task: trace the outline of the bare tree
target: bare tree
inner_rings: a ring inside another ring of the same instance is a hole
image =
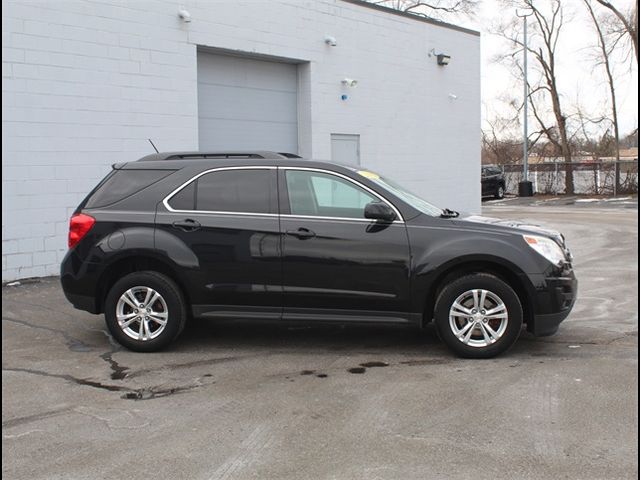
[[[625,13],[616,7],[610,2],[606,0],[595,0],[600,4],[612,12],[619,21],[619,28],[614,27],[612,33],[617,34],[617,38],[616,42],[622,38],[626,38],[630,41],[634,51],[637,65],[638,61],[638,18],[637,14],[638,6],[638,1],[636,0],[635,4],[630,11]]]
[[[522,105],[518,105],[518,101],[509,94],[503,94],[496,100],[502,102],[504,108],[499,108],[500,113],[487,111],[485,115],[484,126],[482,130],[482,164],[489,164],[513,165],[518,163],[522,160],[523,140],[518,136],[517,131],[521,125],[519,121]],[[529,132],[528,144],[531,152],[545,133],[541,130]]]
[[[598,39],[598,47],[600,51],[601,57],[600,63],[604,66],[606,72],[611,99],[612,119],[614,132],[615,150],[616,161],[620,162],[620,140],[618,116],[616,98],[616,91],[610,58],[611,52],[608,46],[602,29],[599,21],[589,0],[583,0],[586,6],[595,28]],[[616,175],[614,181],[614,193],[617,193],[617,189],[619,182],[618,174],[619,170],[616,167]],[[597,2],[602,3],[600,0]]]
[[[531,41],[527,46],[527,50],[532,54],[541,76],[539,84],[531,86],[528,100],[532,107],[533,114],[550,143],[556,146],[565,163],[565,190],[567,194],[574,194],[572,158],[572,152],[569,135],[567,131],[567,117],[563,110],[558,83],[557,58],[557,49],[565,19],[561,0],[552,0],[544,3],[548,8],[533,0],[505,0],[505,6],[515,9],[520,8],[528,10],[531,14],[533,31],[531,37]],[[514,21],[509,28],[501,27],[496,33],[506,39],[518,49],[507,56],[513,60],[525,46],[519,32],[519,23]],[[555,121],[554,125],[549,124],[542,110],[544,103],[536,104],[536,97],[544,96],[544,100],[550,100],[553,117]],[[513,64],[522,72],[522,67],[516,59]]]
[[[426,1],[404,0],[380,0],[372,2],[398,10],[430,18],[441,18],[448,15],[463,15],[472,16],[481,0],[434,0]]]
[[[624,148],[628,148],[637,147],[638,145],[638,129],[636,128],[631,132],[623,137],[621,140],[621,144]]]
[[[487,127],[482,130],[482,143],[481,156],[483,164],[516,164],[521,157],[522,147],[522,140],[517,140],[500,134],[498,125],[493,121],[486,120]]]

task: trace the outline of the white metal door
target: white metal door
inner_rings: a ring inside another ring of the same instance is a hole
[[[332,161],[336,163],[356,166],[360,165],[360,153],[359,142],[360,136],[356,134],[331,134],[331,149]]]
[[[297,65],[203,52],[198,52],[198,97],[199,119],[199,146],[201,150],[243,150],[254,149],[297,153]]]

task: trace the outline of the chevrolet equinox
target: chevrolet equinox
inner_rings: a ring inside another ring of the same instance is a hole
[[[110,333],[124,346],[135,351],[156,351],[168,345],[181,333],[188,317],[314,322],[425,325],[433,321],[442,340],[461,357],[490,358],[512,347],[523,327],[537,336],[553,334],[572,309],[578,285],[572,267],[572,257],[561,234],[540,227],[470,215],[435,207],[387,178],[368,170],[300,159],[294,155],[271,152],[182,152],[153,154],[133,162],[117,164],[77,208],[70,221],[69,250],[61,265],[61,281],[66,297],[77,308],[93,313],[103,313]]]

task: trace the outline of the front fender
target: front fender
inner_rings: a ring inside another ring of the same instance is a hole
[[[457,268],[492,267],[497,271],[506,273],[508,279],[518,283],[517,287],[521,287],[529,300],[534,293],[534,287],[528,279],[528,272],[542,272],[547,268],[525,249],[527,245],[520,245],[516,235],[508,234],[490,234],[452,228],[434,228],[422,227],[409,232],[412,252],[412,303],[413,311],[422,313],[429,308],[429,299],[433,302],[435,293],[448,273]]]

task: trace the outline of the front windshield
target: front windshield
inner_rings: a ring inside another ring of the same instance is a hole
[[[391,180],[369,171],[357,171],[358,174],[372,181],[384,189],[390,192],[413,207],[417,210],[427,215],[438,217],[443,214],[443,210],[431,204],[407,190],[402,186]]]

